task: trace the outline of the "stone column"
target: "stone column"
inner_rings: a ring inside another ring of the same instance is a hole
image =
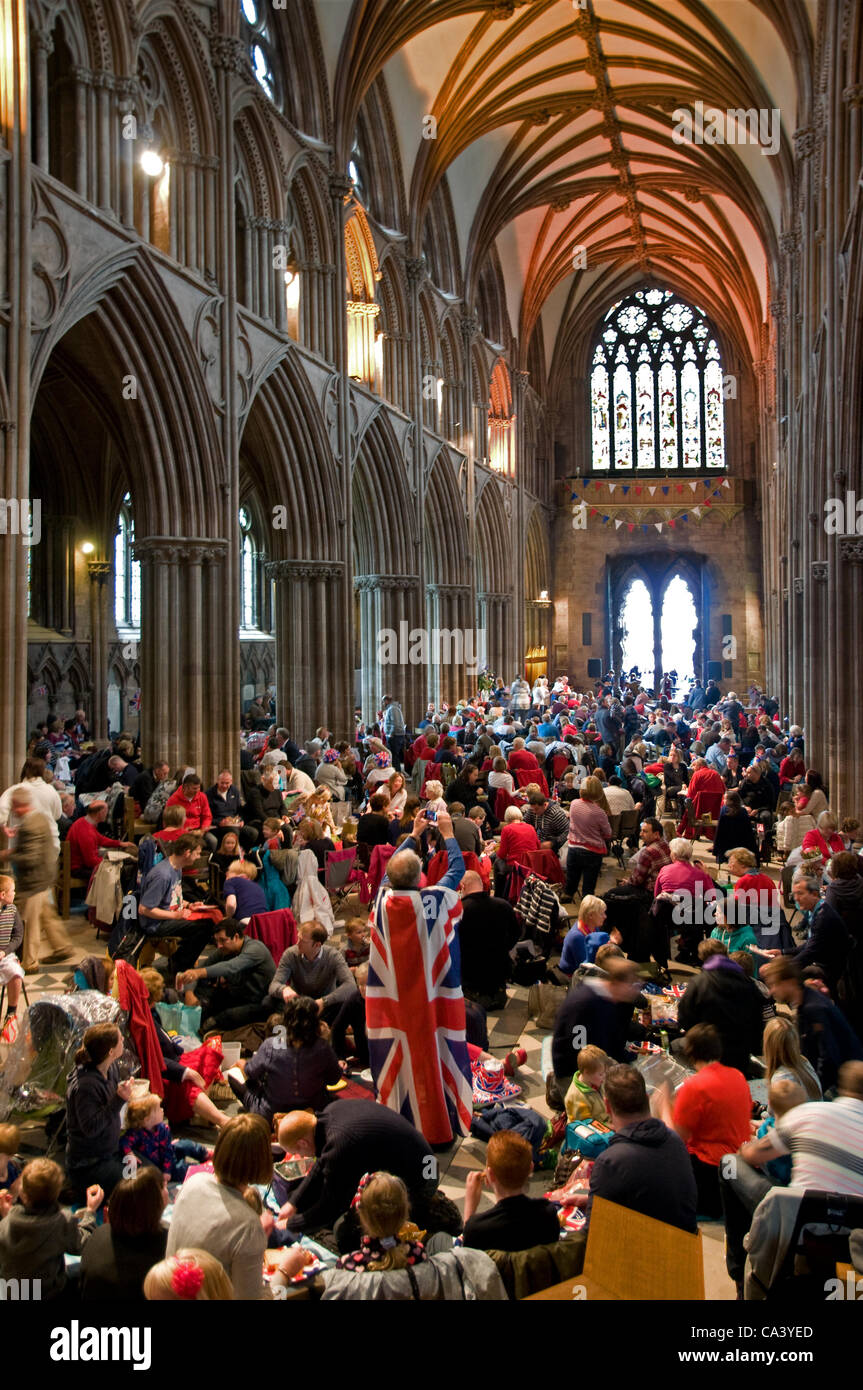
[[[230,552],[230,542],[222,538],[152,537],[134,541],[134,556],[142,565],[142,621],[140,650],[142,748],[146,762],[162,756],[174,766],[187,760],[210,782],[221,766],[233,767],[237,762],[238,703],[233,697],[238,682],[237,627],[233,620],[233,605],[226,601],[225,562]]]
[[[109,634],[108,627],[108,581],[112,572],[112,563],[106,560],[90,560],[87,567],[90,583],[91,647],[90,671],[91,685],[90,728],[95,737],[106,738],[108,734],[107,701]]]
[[[279,722],[290,729],[296,741],[301,743],[314,736],[314,729],[322,722],[334,727],[344,701],[344,688],[352,685],[352,659],[341,647],[337,607],[344,578],[341,563],[283,560],[266,564],[266,576],[274,582],[273,624],[275,632],[277,716]]]
[[[347,316],[345,295],[346,275],[345,229],[347,204],[353,192],[353,184],[346,174],[332,176],[329,184],[335,227],[335,272],[333,288],[333,305],[335,328],[334,350],[332,359],[339,374],[337,412],[337,437],[336,462],[340,472],[341,492],[341,515],[339,519],[341,547],[341,592],[335,613],[339,622],[338,638],[345,653],[352,654],[354,650],[352,569],[353,563],[352,493],[351,488],[353,460],[349,417],[350,389],[348,366]],[[334,734],[350,739],[354,736],[353,710],[354,706],[352,684],[346,681],[338,696],[337,711],[331,721]]]
[[[34,163],[47,173],[49,167],[48,85],[47,72],[47,63],[49,55],[53,52],[53,39],[50,34],[34,28],[31,32],[30,58],[32,71],[31,76],[34,92],[33,114],[35,141]]]
[[[0,12],[0,123],[5,159],[5,206],[0,206],[0,235],[4,237],[5,283],[0,284],[0,298],[6,299],[5,311],[0,317],[0,367],[5,379],[0,419],[0,482],[4,498],[29,499],[31,260],[30,240],[31,202],[30,135],[27,51],[28,20],[26,0],[8,0]],[[27,670],[27,549],[16,536],[0,537],[0,632],[4,653],[4,697],[0,705],[0,774],[6,787],[16,780],[26,746]]]

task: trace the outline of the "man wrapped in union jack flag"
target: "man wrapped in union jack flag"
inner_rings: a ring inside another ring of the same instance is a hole
[[[469,1132],[472,1115],[472,1082],[465,1035],[465,1008],[460,977],[460,959],[456,927],[462,912],[456,890],[466,869],[448,814],[439,813],[437,823],[448,853],[447,874],[433,887],[421,889],[420,837],[429,824],[421,811],[414,820],[413,833],[392,858],[370,915],[371,941],[366,1007],[370,1061],[380,1101],[412,1122],[431,1145],[444,1145]]]

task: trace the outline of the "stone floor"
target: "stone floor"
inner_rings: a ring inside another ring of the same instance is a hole
[[[545,1102],[545,1086],[541,1068],[541,1050],[544,1034],[527,1015],[527,989],[510,985],[506,1008],[488,1016],[490,1053],[502,1059],[513,1046],[524,1047],[528,1057],[514,1079],[523,1087],[519,1099],[547,1118],[551,1114]],[[443,1168],[442,1189],[463,1210],[466,1174],[485,1165],[485,1144],[469,1136],[439,1157]],[[707,1299],[726,1300],[735,1298],[735,1286],[727,1275],[724,1262],[724,1232],[721,1222],[704,1222],[699,1225],[703,1240],[705,1288]],[[78,957],[104,951],[105,937],[99,939],[84,917],[73,915],[66,923]],[[68,966],[27,977],[26,986],[31,1003],[47,994],[61,992],[70,974]],[[622,875],[613,860],[607,859],[596,892],[606,892]],[[34,1151],[44,1151],[45,1139],[41,1127],[33,1127],[24,1134],[26,1147]],[[366,914],[356,898],[350,896],[339,911],[340,918],[346,921]],[[551,1173],[540,1171],[530,1179],[530,1194],[541,1195],[549,1188]],[[705,842],[698,842],[695,855],[710,868],[716,865]],[[214,1132],[191,1128],[188,1132],[204,1142],[214,1138]],[[229,1113],[235,1113],[239,1107],[233,1100],[219,1103]],[[687,967],[672,967],[672,973],[681,979],[689,972]],[[490,1198],[484,1194],[480,1210],[490,1205]],[[571,918],[576,915],[576,908],[569,904],[566,909]],[[340,944],[341,934],[338,930],[333,943]],[[778,879],[776,870],[767,870]]]

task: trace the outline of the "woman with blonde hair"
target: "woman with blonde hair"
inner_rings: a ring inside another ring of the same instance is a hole
[[[566,868],[566,889],[561,901],[572,901],[581,881],[584,896],[594,893],[604,858],[612,837],[608,804],[600,781],[592,775],[581,783],[579,798],[571,803]]]
[[[146,1301],[232,1301],[234,1297],[233,1287],[221,1263],[205,1250],[185,1247],[153,1266],[145,1277],[143,1288]]]
[[[563,942],[559,968],[565,975],[571,976],[584,961],[593,962],[598,948],[612,939],[616,945],[620,943],[620,933],[612,928],[613,936],[604,930],[607,912],[606,902],[591,893],[582,897],[576,922],[567,933]]]
[[[419,1232],[409,1222],[409,1198],[403,1180],[384,1171],[364,1175],[352,1204],[362,1232],[360,1249],[340,1258],[335,1268],[323,1273],[323,1300],[406,1301],[504,1301],[507,1295],[495,1264],[485,1252],[461,1247],[431,1254],[417,1238]]]
[[[821,853],[822,861],[825,866],[834,854],[842,852],[845,848],[844,841],[838,831],[838,819],[832,811],[825,810],[818,817],[816,827],[808,831],[802,840],[802,849],[804,853],[817,849]]]
[[[775,1080],[788,1080],[800,1085],[806,1092],[808,1101],[817,1101],[822,1099],[822,1089],[816,1073],[807,1059],[801,1052],[797,1029],[790,1019],[780,1015],[768,1021],[763,1034],[763,1051],[767,1084]]]

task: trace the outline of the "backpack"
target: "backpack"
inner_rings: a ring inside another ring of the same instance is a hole
[[[643,771],[642,777],[647,787],[655,791],[661,788],[662,785],[661,778],[655,774]]]

